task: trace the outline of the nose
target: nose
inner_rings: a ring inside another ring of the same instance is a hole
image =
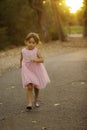
[[[32,42],[28,43],[31,45],[32,45]]]

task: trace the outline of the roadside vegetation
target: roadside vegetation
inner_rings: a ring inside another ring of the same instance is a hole
[[[87,0],[84,0],[84,4],[83,7],[74,14],[70,13],[69,7],[66,6],[65,1],[66,0],[55,0],[57,1],[51,0],[8,0],[1,0],[0,3],[0,50],[4,50],[8,48],[12,48],[24,45],[24,39],[27,33],[31,32],[35,32],[39,33],[40,36],[42,41],[46,43],[49,43],[52,39],[53,41],[57,40],[61,41],[61,43],[67,40],[67,34],[77,33],[82,33],[84,37],[87,37]]]

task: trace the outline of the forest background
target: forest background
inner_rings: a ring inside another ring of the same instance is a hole
[[[83,7],[78,10],[76,14],[70,13],[70,8],[66,6],[65,1],[66,0],[0,0],[0,50],[2,50],[8,48],[14,48],[15,46],[19,46],[24,45],[24,39],[28,32],[34,32],[39,33],[40,36],[42,41],[47,42],[54,40],[58,40],[63,41],[67,40],[67,35],[73,33],[83,33],[83,37],[87,37],[87,0],[84,0],[83,3]]]

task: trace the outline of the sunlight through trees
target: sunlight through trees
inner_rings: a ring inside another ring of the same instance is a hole
[[[24,0],[1,0],[0,3],[0,37],[1,35],[0,42],[0,49],[2,49],[8,46],[12,46],[16,45],[16,46],[24,44],[23,41],[23,40],[25,36],[28,32],[35,32],[39,33],[43,41],[48,42],[46,41],[53,40],[59,40],[64,41],[66,38],[68,32],[69,34],[69,30],[67,31],[71,26],[84,26],[84,36],[87,36],[87,0],[84,0],[83,4],[84,6],[80,8],[76,13],[71,13],[70,11],[70,7],[66,5],[66,0]],[[73,0],[73,2],[72,7],[76,8],[75,5],[76,5]],[[77,6],[80,7],[80,4]]]

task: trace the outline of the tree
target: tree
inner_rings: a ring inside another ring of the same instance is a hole
[[[84,13],[83,17],[84,21],[84,34],[83,32],[84,37],[87,37],[87,0],[84,0]]]
[[[51,5],[53,10],[54,15],[55,23],[56,26],[59,39],[59,40],[64,41],[65,41],[65,37],[64,32],[62,26],[60,13],[57,6],[57,1],[59,5],[59,1],[55,0],[49,0],[51,1]]]
[[[1,19],[2,23],[1,21],[0,26],[6,28],[7,33],[9,40],[10,45],[11,43],[14,44],[12,43],[18,44],[19,41],[17,40],[19,40],[18,35],[21,35],[21,31],[17,28],[18,21],[20,17],[19,15],[20,13],[21,8],[24,3],[24,0],[22,0],[22,2],[19,0],[14,0],[16,1],[12,0],[4,0],[2,1],[1,10],[2,8],[1,13],[1,17],[2,15]]]
[[[4,0],[0,1],[0,35],[4,35],[4,37],[1,37],[0,42],[3,43],[3,48],[6,45],[7,45],[7,39],[10,46],[11,45],[20,45],[21,42],[23,45],[24,38],[26,34],[34,30],[37,30],[37,18],[36,14],[37,15],[35,11],[34,10],[30,8],[28,1],[22,0],[23,1],[19,0]],[[5,43],[6,40],[6,44]]]
[[[48,31],[48,26],[47,25],[45,11],[43,5],[43,0],[28,0],[29,2],[29,4],[31,7],[32,8],[36,11],[38,16],[38,20],[39,30],[40,34],[42,34],[44,40],[47,41],[50,39],[50,35]]]

